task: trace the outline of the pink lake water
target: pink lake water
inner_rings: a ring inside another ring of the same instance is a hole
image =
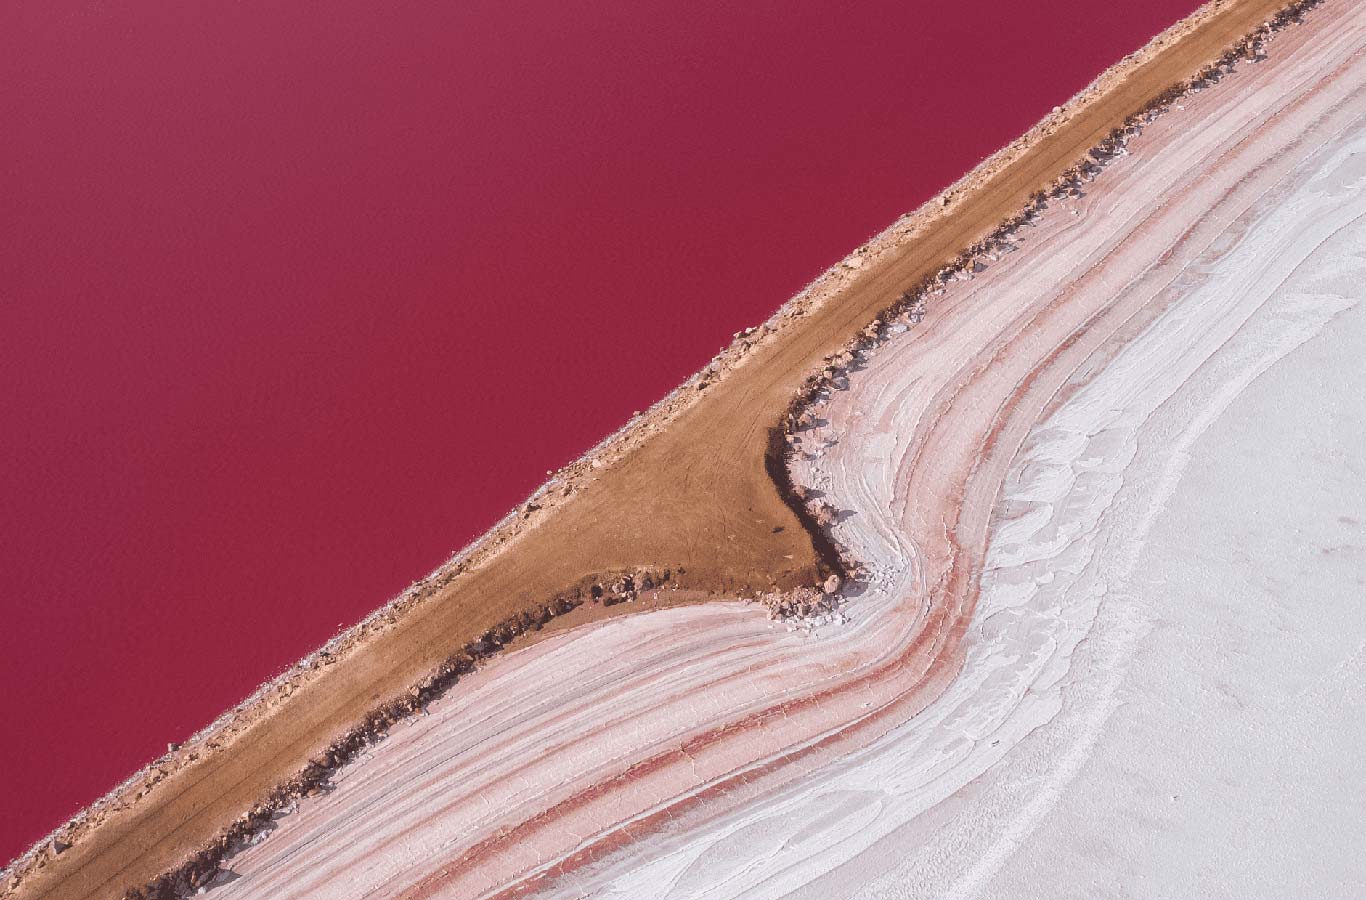
[[[7,859],[292,661],[387,599],[489,526],[545,477],[660,396],[849,249],[937,191],[1196,4],[1180,0],[1097,6],[1083,1],[853,4],[598,2],[324,3],[21,0],[0,7],[0,644],[0,797],[0,860]]]

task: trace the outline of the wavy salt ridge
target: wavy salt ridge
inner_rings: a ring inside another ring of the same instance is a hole
[[[922,810],[958,789],[1047,717],[1045,707],[1010,717],[1012,692],[1058,677],[1060,641],[1032,651],[1041,664],[1021,672],[984,640],[971,642],[962,676],[952,682],[956,620],[971,610],[972,596],[950,573],[965,550],[943,539],[966,525],[984,529],[997,492],[944,496],[944,486],[974,487],[985,466],[999,485],[1014,450],[965,459],[929,451],[969,446],[974,436],[1002,441],[991,420],[961,412],[978,398],[1016,394],[1037,360],[1050,361],[1080,320],[1114,310],[1115,328],[1163,298],[1164,283],[1140,286],[1118,301],[1114,291],[1152,268],[1153,251],[1180,250],[1162,271],[1182,272],[1228,230],[1210,210],[1245,213],[1266,190],[1238,177],[1262,165],[1263,181],[1276,185],[1307,151],[1296,136],[1333,127],[1334,91],[1361,84],[1360,64],[1300,100],[1287,101],[1361,48],[1360,17],[1339,32],[1247,73],[1151,129],[1077,207],[1098,225],[1080,236],[1067,211],[1052,210],[1021,252],[946,295],[921,328],[876,354],[829,413],[841,439],[822,461],[840,504],[857,512],[836,534],[879,566],[864,595],[849,605],[849,623],[810,634],[777,628],[755,609],[733,605],[672,610],[595,626],[545,642],[497,663],[339,778],[336,790],[281,820],[276,834],[229,863],[242,878],[212,891],[225,896],[474,896],[534,873],[555,874],[555,863],[633,815],[646,831],[662,827],[648,818],[670,804],[668,818],[705,827],[663,833],[642,847],[656,862],[640,869],[629,848],[613,860],[628,870],[612,888],[640,896],[788,892],[858,858],[858,836],[907,818],[867,792],[906,779]],[[807,780],[742,812],[760,825],[738,832],[742,818],[713,818],[728,802],[790,781],[821,762],[849,766],[889,743],[873,739],[907,721],[917,736],[902,769],[875,762],[866,783],[835,798],[820,790],[816,814],[796,806],[777,823],[762,812],[811,790]],[[612,884],[612,864],[561,880],[570,895]],[[1038,284],[1064,283],[1103,256],[1107,264],[1062,297],[1039,297]],[[1143,242],[1129,263],[1140,274],[1115,282],[1117,247],[1138,234]],[[1234,183],[1194,190],[1182,180],[1211,162]],[[689,808],[685,798],[726,783],[732,793]],[[1016,626],[997,637],[1039,641],[1036,631]],[[802,850],[800,866],[765,846]],[[797,762],[772,769],[765,764],[795,751]],[[1016,413],[1016,431],[1035,423],[1037,415]],[[1054,392],[1041,390],[1026,399],[1042,408]],[[1201,126],[1173,146],[1173,128]],[[863,472],[864,447],[883,465]],[[844,421],[835,410],[846,398],[856,403]],[[888,363],[901,345],[911,367]],[[1063,267],[1046,276],[1023,261]],[[1186,233],[1193,222],[1206,224],[1204,240]],[[1169,205],[1151,214],[1165,188]]]

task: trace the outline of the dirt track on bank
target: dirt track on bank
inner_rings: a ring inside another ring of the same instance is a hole
[[[0,892],[17,897],[90,898],[119,896],[179,864],[381,704],[404,694],[454,654],[508,618],[559,597],[573,597],[624,573],[668,570],[667,585],[693,597],[749,595],[812,584],[824,577],[826,567],[803,524],[777,491],[765,465],[771,434],[807,375],[852,339],[903,292],[1023,207],[1030,195],[1072,165],[1121,121],[1173,84],[1189,77],[1284,5],[1278,0],[1231,0],[1210,5],[1101,77],[1093,87],[917,212],[904,218],[831,270],[763,327],[746,336],[696,378],[556,479],[467,552],[329,648],[273,683],[223,721],[130,781],[61,833],[71,845],[56,855],[48,844],[19,864]],[[568,617],[598,613],[592,603]]]

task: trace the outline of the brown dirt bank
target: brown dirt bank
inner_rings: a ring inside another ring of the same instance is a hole
[[[1201,69],[1284,6],[1284,0],[1216,0],[1104,74],[1087,90],[921,209],[901,219],[826,273],[763,326],[750,330],[688,383],[556,477],[470,549],[276,680],[183,746],[136,775],[56,834],[61,853],[48,840],[16,862],[0,885],[0,897],[115,898],[182,864],[281,785],[290,782],[386,704],[396,714],[417,695],[446,686],[462,665],[498,649],[517,631],[538,629],[555,615],[600,616],[604,598],[633,596],[644,579],[690,597],[749,595],[822,582],[834,561],[773,483],[773,436],[807,379],[902,295],[1015,214],[1133,113]],[[619,603],[609,610],[631,611],[639,604]]]

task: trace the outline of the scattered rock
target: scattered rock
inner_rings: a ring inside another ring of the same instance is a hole
[[[826,595],[831,595],[836,593],[841,586],[841,578],[836,574],[831,574],[825,581],[823,585],[823,590]]]

